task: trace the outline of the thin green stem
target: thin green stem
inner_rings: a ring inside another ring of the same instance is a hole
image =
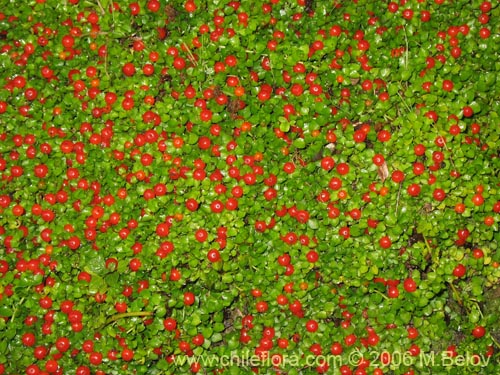
[[[400,200],[401,195],[402,183],[400,183],[399,186],[397,197],[396,203],[396,207],[395,212],[397,217],[398,216],[398,212],[399,208]]]
[[[398,93],[397,91],[397,94],[400,98],[405,107],[409,114],[410,111],[411,113],[411,109],[406,102],[404,98],[399,91]]]
[[[15,310],[13,312],[10,322],[13,323],[15,319],[19,306],[22,306],[23,302],[24,304],[25,298],[23,297],[16,306]]]
[[[500,348],[500,344],[495,338],[493,335],[489,334],[489,337],[498,348]]]
[[[464,306],[464,304],[462,298],[461,298],[459,293],[455,286],[454,287],[453,283],[448,283],[448,284],[451,288],[453,292],[454,298],[460,306]],[[470,312],[469,310],[468,312]]]
[[[409,64],[409,45],[408,41],[407,32],[405,27],[403,27],[405,40],[405,64],[405,69],[407,69]]]
[[[106,323],[104,324],[106,325],[110,324],[116,321],[124,318],[137,317],[143,317],[152,316],[154,312],[142,311],[137,311],[135,312],[131,312],[116,314],[107,319]]]
[[[99,0],[96,0],[98,6],[101,12],[101,14],[105,15],[104,14],[106,13],[104,9],[104,8]]]
[[[435,263],[434,258],[432,252],[432,250],[425,235],[426,234],[422,234],[424,241],[426,247],[433,260],[433,263]]]
[[[383,293],[377,290],[374,291],[379,294],[384,298],[387,300],[389,300],[389,297]]]

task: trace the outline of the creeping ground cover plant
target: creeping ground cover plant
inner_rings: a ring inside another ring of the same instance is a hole
[[[497,0],[331,0],[212,0],[124,0],[0,0],[0,374],[253,374],[496,374],[500,369],[500,255],[498,251],[500,208],[500,7]]]

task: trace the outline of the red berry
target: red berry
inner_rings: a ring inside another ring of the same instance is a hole
[[[125,63],[122,69],[124,75],[128,76],[132,76],[134,75],[136,71],[135,67],[133,63],[128,62],[126,63]]]
[[[317,331],[319,326],[318,325],[317,321],[310,319],[312,320],[307,321],[306,324],[306,330],[309,332],[315,332]]]
[[[164,328],[168,331],[173,331],[176,329],[177,325],[177,323],[175,319],[170,317],[168,318],[166,318],[163,322]]]
[[[208,260],[212,263],[218,262],[221,258],[219,251],[216,249],[212,249],[208,252],[207,256]]]
[[[184,303],[186,306],[190,306],[194,304],[195,302],[195,297],[194,293],[190,292],[185,292],[183,298]]]
[[[485,328],[482,326],[476,326],[472,331],[472,335],[476,338],[480,338],[484,336],[486,332]]]
[[[465,276],[466,272],[466,268],[464,265],[460,264],[458,264],[454,269],[453,271],[453,275],[458,278]]]
[[[208,237],[208,232],[204,229],[198,229],[195,233],[195,237],[197,241],[202,242],[206,241]]]
[[[462,109],[464,117],[472,117],[474,115],[474,111],[470,106],[466,106]]]
[[[123,360],[128,362],[132,360],[134,357],[134,351],[128,348],[124,348],[122,351],[122,355],[121,355]]]
[[[396,183],[400,183],[404,181],[405,177],[405,176],[403,172],[399,170],[395,170],[392,174],[391,179]]]
[[[387,249],[391,247],[392,243],[391,239],[387,236],[383,236],[379,241],[380,246],[384,249]]]
[[[415,281],[411,278],[406,278],[408,279],[405,279],[403,284],[404,288],[406,291],[411,293],[416,291],[417,287],[417,285]]]

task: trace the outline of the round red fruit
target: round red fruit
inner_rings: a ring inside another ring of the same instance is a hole
[[[317,331],[319,326],[316,320],[311,319],[306,322],[306,330],[309,332],[315,332]]]
[[[412,293],[416,291],[417,287],[417,285],[415,281],[411,278],[406,278],[408,279],[405,279],[403,284],[404,288],[407,292]]]
[[[131,362],[134,357],[134,352],[133,350],[128,348],[124,348],[122,351],[121,356],[123,360],[129,362],[130,360]]]
[[[316,263],[319,259],[319,254],[314,250],[310,250],[306,255],[308,262],[312,263]]]
[[[398,287],[394,285],[390,285],[387,290],[387,294],[389,298],[398,298],[399,296],[399,291]]]
[[[421,189],[420,185],[414,183],[408,186],[407,191],[410,196],[415,197],[419,195],[421,191]]]
[[[135,66],[133,63],[128,62],[124,64],[122,70],[125,75],[130,77],[134,75],[136,71]]]
[[[183,298],[184,305],[189,306],[193,305],[195,302],[195,297],[194,293],[190,292],[185,292]]]
[[[485,328],[482,326],[476,326],[472,331],[472,335],[476,338],[480,338],[484,336],[486,332]]]
[[[208,232],[204,229],[198,229],[195,233],[195,237],[197,241],[202,242],[206,241],[208,237]]]
[[[389,131],[385,130],[381,130],[377,135],[377,139],[381,142],[388,142],[391,138],[391,134]]]
[[[479,249],[480,248],[475,248],[472,253],[473,257],[476,259],[480,259],[484,257],[484,253],[483,250]]]
[[[212,263],[218,262],[221,259],[219,251],[216,249],[211,249],[207,254],[207,259]]]
[[[466,106],[462,109],[464,117],[468,117],[468,118],[473,116],[474,115],[474,111],[471,106]]]
[[[395,183],[400,183],[404,181],[405,177],[404,173],[403,172],[399,170],[396,170],[392,173],[391,178]]]
[[[480,206],[484,203],[484,199],[482,194],[480,193],[476,193],[472,198],[472,203],[476,206]]]
[[[438,201],[443,201],[446,197],[446,193],[443,189],[439,188],[436,188],[433,193],[433,198]]]
[[[387,249],[391,247],[392,243],[391,239],[387,236],[383,236],[379,241],[380,246],[385,249]]]
[[[466,272],[466,268],[463,264],[459,264],[454,268],[453,273],[453,275],[458,278],[465,276]]]
[[[326,156],[328,157],[323,157],[323,159],[321,161],[321,168],[327,171],[331,170],[335,166],[335,162],[333,158],[330,156]]]
[[[170,317],[168,318],[166,318],[163,322],[164,328],[168,331],[174,331],[177,327],[177,322],[174,318]]]

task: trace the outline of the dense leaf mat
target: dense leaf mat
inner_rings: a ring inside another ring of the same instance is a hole
[[[499,218],[500,8],[496,0],[320,1],[162,1],[56,0],[2,1],[0,14],[0,374],[239,374],[492,374],[499,369]]]

